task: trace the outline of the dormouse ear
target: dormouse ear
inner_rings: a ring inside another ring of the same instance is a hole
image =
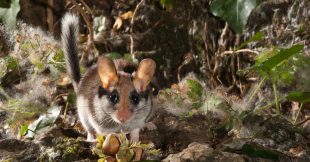
[[[135,87],[137,91],[141,92],[145,91],[147,87],[152,79],[155,72],[156,67],[156,63],[151,59],[145,59],[140,62],[137,70],[134,76],[134,78],[133,82]]]
[[[112,86],[116,85],[117,81],[118,83],[118,78],[117,73],[114,62],[110,59],[104,56],[100,56],[97,63],[98,65],[98,73],[103,86],[103,88],[107,89]]]

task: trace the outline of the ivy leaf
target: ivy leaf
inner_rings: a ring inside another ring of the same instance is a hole
[[[213,14],[214,15],[220,17],[226,21],[227,21],[230,27],[237,33],[242,33],[242,32],[246,25],[249,16],[251,12],[260,2],[260,0],[213,0],[210,7]]]

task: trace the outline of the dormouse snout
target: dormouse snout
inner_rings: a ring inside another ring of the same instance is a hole
[[[116,117],[121,123],[125,123],[132,115],[132,112],[127,109],[129,108],[121,108],[117,110]]]

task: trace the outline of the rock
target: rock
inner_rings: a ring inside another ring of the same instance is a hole
[[[166,158],[162,161],[165,162],[190,162],[188,161],[203,162],[207,161],[210,162],[215,162],[220,161],[224,162],[225,161],[244,162],[247,160],[242,156],[234,153],[224,152],[217,151],[210,147],[206,144],[202,144],[194,142],[193,142],[185,149],[179,153],[175,154],[171,154]]]
[[[39,145],[29,142],[22,141],[15,139],[2,139],[4,140],[0,140],[0,161],[3,161],[8,160],[13,162],[16,161],[22,162],[31,161],[33,162],[41,160],[40,159],[40,149]]]

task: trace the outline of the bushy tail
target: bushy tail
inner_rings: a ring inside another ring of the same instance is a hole
[[[75,91],[77,92],[77,87],[79,82],[81,78],[79,63],[78,54],[77,37],[79,29],[79,18],[75,15],[70,13],[66,13],[62,20],[62,43],[66,61],[67,67],[67,71],[69,74],[72,80]]]

